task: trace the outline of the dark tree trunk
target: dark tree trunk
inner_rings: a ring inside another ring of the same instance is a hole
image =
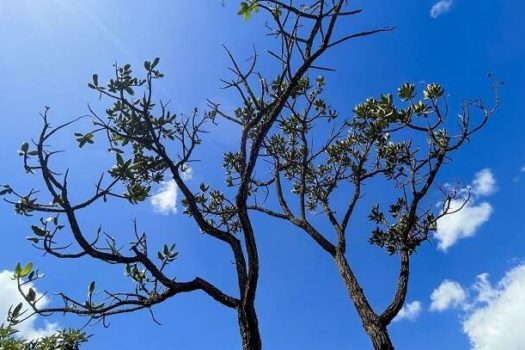
[[[364,293],[343,254],[338,253],[336,256],[336,261],[340,274],[343,279],[348,292],[351,299],[362,321],[363,326],[371,341],[375,350],[393,350],[394,348],[389,336],[386,326],[382,324],[378,315],[372,309]]]
[[[377,324],[373,325],[365,326],[365,329],[373,345],[375,350],[394,350],[394,347],[391,341],[386,327]]]
[[[259,330],[257,314],[253,305],[249,306],[249,305],[244,306],[240,304],[238,311],[238,318],[239,326],[241,334],[243,350],[261,350],[262,344]]]

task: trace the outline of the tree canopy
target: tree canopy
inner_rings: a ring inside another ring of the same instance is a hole
[[[89,282],[85,300],[59,292],[62,304],[41,308],[34,289],[23,290],[25,284],[37,282],[43,276],[31,263],[14,268],[19,288],[33,313],[44,315],[59,313],[75,314],[106,323],[109,316],[141,310],[151,311],[152,307],[180,294],[200,291],[236,313],[243,350],[259,350],[264,343],[259,329],[256,299],[259,277],[259,251],[257,238],[261,229],[253,222],[254,215],[264,215],[267,220],[282,220],[311,238],[334,262],[366,331],[375,349],[394,349],[387,328],[404,305],[409,283],[411,257],[423,243],[431,239],[439,219],[462,208],[451,208],[451,203],[465,197],[455,188],[437,185],[436,176],[453,154],[490,120],[499,104],[498,84],[494,82],[495,103],[489,107],[480,99],[465,100],[456,118],[451,118],[444,86],[431,82],[419,92],[414,83],[404,83],[395,93],[384,93],[356,105],[351,111],[341,112],[331,107],[325,88],[328,83],[324,74],[332,69],[320,61],[326,53],[349,41],[394,30],[388,27],[342,34],[335,29],[341,21],[361,14],[345,1],[312,1],[302,5],[271,0],[241,2],[238,14],[248,21],[254,14],[266,16],[271,35],[278,41],[280,51],[267,50],[274,60],[276,73],[259,70],[257,49],[247,62],[240,61],[225,47],[230,63],[231,79],[223,81],[224,87],[236,92],[239,105],[232,111],[225,110],[219,101],[208,100],[208,110],[195,109],[187,114],[172,112],[169,102],[157,100],[155,90],[157,82],[164,77],[159,58],[147,61],[138,69],[128,64],[114,66],[113,76],[105,78],[95,73],[87,86],[101,98],[102,106],[89,106],[89,118],[79,118],[55,126],[48,106],[41,114],[43,126],[38,137],[21,145],[19,152],[25,171],[44,180],[43,190],[33,189],[26,194],[6,184],[0,192],[21,216],[42,216],[31,228],[30,242],[48,255],[65,260],[87,257],[113,265],[120,265],[133,286],[128,290],[99,289],[96,280]],[[235,295],[227,292],[213,282],[198,276],[188,280],[179,280],[171,268],[178,260],[176,245],[170,242],[153,247],[137,219],[131,229],[132,241],[127,244],[122,235],[106,233],[101,222],[97,232],[88,232],[78,214],[98,202],[121,200],[135,205],[150,198],[153,186],[172,179],[182,194],[184,212],[204,235],[219,242],[231,253],[237,285]],[[395,195],[388,201],[370,205],[367,219],[373,228],[368,235],[369,243],[382,249],[398,261],[399,272],[389,305],[381,310],[369,300],[349,262],[347,236],[351,233],[357,205],[366,205],[364,185],[385,182]],[[61,150],[51,147],[53,138],[87,120],[86,131],[71,130],[82,152],[91,152],[92,145],[102,143],[113,161],[111,168],[102,169],[91,196],[80,200],[69,185],[69,169],[58,169],[53,165]],[[218,119],[232,123],[240,130],[236,148],[224,154],[225,185],[190,183],[185,175],[197,161],[196,149],[207,147],[206,136]],[[74,349],[87,338],[81,333],[69,330],[32,343],[14,340],[12,327],[3,327],[0,336],[13,349]],[[441,195],[440,208],[425,200],[433,190]],[[320,129],[328,130],[324,138],[313,132]]]

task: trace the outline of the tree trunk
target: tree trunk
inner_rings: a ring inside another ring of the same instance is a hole
[[[364,327],[373,345],[375,350],[394,350],[394,347],[391,341],[386,327],[377,324],[373,325],[369,325]]]
[[[261,350],[262,344],[259,330],[257,314],[253,305],[240,305],[238,311],[238,318],[239,326],[241,334],[243,350]]]
[[[394,347],[391,341],[386,327],[381,322],[378,315],[372,309],[364,293],[343,254],[337,253],[335,258],[338,269],[347,289],[350,297],[362,321],[363,326],[371,341],[375,350],[393,350]]]

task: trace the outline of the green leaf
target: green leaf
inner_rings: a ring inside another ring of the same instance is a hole
[[[241,1],[240,8],[237,14],[241,16],[242,16],[244,21],[248,21],[251,17],[252,13],[260,11],[257,2],[254,0],[250,0],[249,2],[245,1]]]
[[[29,288],[28,292],[26,296],[26,297],[29,302],[33,302],[36,298],[36,292],[31,288]]]
[[[406,101],[415,97],[415,87],[413,84],[409,83],[405,83],[399,88],[398,89],[398,95],[402,101]]]
[[[20,312],[23,306],[23,303],[19,303],[12,311],[12,317],[15,318],[20,315]]]
[[[7,194],[10,194],[11,193],[11,189],[10,188],[6,188],[0,191],[0,196]]]
[[[98,76],[97,74],[93,74],[93,84],[94,86],[98,86]]]
[[[26,142],[24,142],[21,146],[20,151],[22,154],[26,154],[27,153],[29,148],[29,144]]]
[[[124,151],[120,149],[116,148],[112,147],[114,148],[110,148],[107,150],[111,152],[112,151],[116,153],[122,153],[120,154],[124,153]]]
[[[36,244],[39,242],[39,239],[35,237],[26,237],[27,240],[32,242]]]
[[[151,66],[151,69],[155,68],[158,64],[160,62],[160,58],[158,57],[156,57],[153,62]]]
[[[85,134],[79,133],[78,133],[73,134],[77,137],[76,140],[79,144],[79,148],[82,148],[86,143],[91,144],[93,144],[94,143],[93,138],[94,138],[94,134],[92,133],[88,133],[84,135]]]
[[[36,235],[42,237],[46,236],[48,232],[44,229],[38,226],[34,225],[30,227],[32,228],[32,229],[35,234]]]
[[[20,263],[17,263],[16,267],[15,265],[15,277],[21,276],[20,275],[21,271],[21,267]]]
[[[88,291],[88,292],[90,295],[93,294],[93,293],[95,289],[95,281],[93,281],[89,284]]]
[[[428,84],[423,93],[425,99],[429,99],[438,98],[442,96],[444,92],[444,90],[439,84],[431,83],[432,84]]]
[[[124,165],[124,161],[120,153],[116,153],[116,157],[117,163],[119,166],[123,166]]]
[[[27,276],[32,271],[33,265],[30,261],[20,272],[19,277],[21,277],[22,278]]]

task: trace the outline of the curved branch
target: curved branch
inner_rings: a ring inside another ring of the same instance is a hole
[[[385,326],[389,325],[391,322],[397,315],[404,305],[408,289],[408,285],[410,268],[410,256],[406,250],[402,250],[400,253],[400,270],[399,272],[397,289],[395,295],[390,304],[380,316],[379,316],[381,324]]]

